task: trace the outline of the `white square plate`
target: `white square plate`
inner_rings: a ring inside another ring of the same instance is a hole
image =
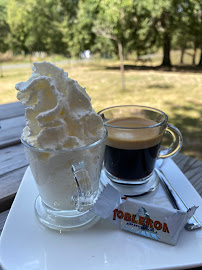
[[[39,224],[34,211],[34,203],[38,193],[30,168],[28,168],[25,174],[11,209],[3,230],[0,243],[0,259],[3,269],[10,270],[64,270],[71,269],[78,270],[82,269],[95,270],[110,270],[125,269],[129,270],[146,269],[184,269],[194,267],[202,266],[202,229],[189,232],[184,229],[181,233],[176,246],[172,246],[159,242],[119,230],[108,222],[103,220],[98,223],[93,227],[86,231],[61,233],[46,228]],[[172,160],[166,160],[162,168],[163,171],[178,192],[185,200],[189,206],[197,205],[199,207],[196,212],[197,217],[202,221],[202,201],[200,196]]]

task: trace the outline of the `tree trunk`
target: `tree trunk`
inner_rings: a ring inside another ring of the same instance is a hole
[[[185,49],[183,49],[185,48],[181,49],[181,53],[180,64],[183,64],[184,63],[183,59],[184,61],[184,57]]]
[[[3,61],[0,61],[0,77],[3,78],[4,77],[3,72]]]
[[[195,64],[196,60],[195,62],[196,58],[196,45],[194,45],[194,51],[192,61],[192,65],[196,65]]]
[[[126,48],[125,53],[123,53],[124,57],[124,60],[128,60],[129,56],[128,48],[127,50]]]
[[[201,50],[200,55],[200,59],[198,65],[198,66],[202,67],[202,47]]]
[[[124,71],[124,67],[123,54],[123,50],[122,45],[120,41],[118,41],[118,48],[120,63],[121,78],[122,82],[122,90],[125,90],[125,84]]]
[[[166,31],[164,32],[163,43],[163,61],[161,65],[161,66],[170,67],[171,67],[170,54],[171,44],[171,40],[168,32]]]

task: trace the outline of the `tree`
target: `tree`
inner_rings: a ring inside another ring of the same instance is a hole
[[[195,53],[198,47],[200,50],[200,59],[198,65],[198,66],[202,66],[202,4],[201,0],[190,0],[188,1],[189,5],[186,6],[186,11],[189,15],[189,33],[192,37],[191,40],[193,41]],[[193,56],[193,64],[195,64],[195,54]]]
[[[3,71],[2,64],[3,60],[1,58],[1,53],[3,53],[7,51],[9,47],[8,42],[8,38],[10,31],[9,26],[7,22],[7,1],[5,0],[0,0],[0,69],[1,77],[3,77]]]
[[[72,15],[71,11],[71,26],[69,22],[70,15],[67,12],[63,27],[64,39],[66,43],[71,49],[70,54],[74,56],[79,56],[81,52],[85,50],[89,50],[93,53],[98,53],[101,55],[111,55],[115,51],[111,40],[103,39],[102,37],[98,36],[93,32],[93,28],[99,12],[100,1],[90,0],[80,0],[76,9]]]
[[[3,47],[8,46],[16,53],[24,52],[26,54],[36,51],[44,51],[48,53],[59,53],[70,56],[77,55],[84,50],[89,49],[93,52],[108,53],[116,53],[120,60],[120,66],[122,77],[122,89],[125,89],[124,76],[124,57],[135,51],[138,55],[150,53],[156,48],[163,47],[163,57],[162,66],[171,66],[170,53],[173,44],[182,50],[182,62],[184,52],[191,42],[196,50],[200,48],[201,52],[201,58],[198,65],[202,65],[202,0],[146,0],[142,1],[136,0],[42,0],[0,0],[0,11],[3,15],[0,19],[0,31],[6,35],[4,39],[4,34],[0,36],[0,51]],[[5,7],[5,2],[8,2],[8,19]]]
[[[199,0],[189,0],[185,1],[178,1],[178,13],[177,11],[178,17],[176,27],[176,28],[172,37],[173,45],[175,49],[180,49],[181,51],[181,57],[180,62],[182,65],[184,54],[186,49],[191,48],[195,49],[193,55],[192,53],[193,59],[192,64],[196,65],[195,64],[196,50],[201,47],[200,46],[202,43],[202,2]]]
[[[74,42],[73,41],[75,37],[76,36],[80,34],[76,32],[75,26],[77,17],[78,7],[79,0],[58,0],[60,4],[60,15],[62,19],[62,20],[58,25],[58,29],[62,34],[62,41],[65,45],[66,49],[66,52],[68,56],[75,55],[79,46]]]
[[[123,42],[124,36],[122,32],[123,24],[124,26],[125,15],[125,11],[123,6],[122,5],[122,1],[112,1],[104,0],[106,1],[101,1],[99,7],[99,11],[93,28],[93,32],[98,36],[105,38],[110,39],[116,43],[118,50],[120,62],[121,77],[122,85],[122,90],[125,90],[124,68],[123,53]],[[123,23],[122,25],[120,24]]]
[[[181,52],[180,60],[180,64],[183,64],[184,62],[184,57],[186,50],[187,49],[193,47],[192,41],[192,37],[189,32],[189,18],[185,12],[182,12],[181,20],[179,20],[178,28],[176,29],[175,34],[172,39],[172,48],[175,49],[180,50]]]
[[[118,0],[110,1],[112,0],[104,0],[102,1],[97,1],[98,4],[97,9],[96,17],[94,23],[94,25],[92,29],[95,34],[100,37],[112,40],[112,43],[117,46],[120,63],[121,76],[122,86],[122,90],[125,90],[124,67],[124,58],[123,54],[124,46],[129,40],[130,33],[129,22],[130,22],[133,8],[133,1],[129,0],[122,1]]]
[[[5,0],[0,0],[0,52],[4,52],[8,50],[8,36],[10,32],[9,26],[7,22],[7,1]]]
[[[93,34],[92,30],[93,24],[95,17],[96,11],[97,1],[93,1],[86,0],[88,1],[77,1],[72,8],[72,11],[67,8],[68,7],[63,6],[64,14],[64,21],[62,25],[63,39],[67,45],[70,49],[69,53],[73,56],[79,56],[81,52],[88,49],[94,45],[95,38],[95,34]]]
[[[170,67],[172,65],[170,57],[170,53],[172,46],[173,39],[178,35],[182,48],[185,49],[187,41],[184,34],[185,32],[187,36],[188,23],[187,14],[185,14],[185,7],[186,5],[188,10],[189,6],[189,2],[193,0],[184,1],[185,0],[145,0],[141,2],[142,9],[146,15],[146,19],[150,18],[148,22],[148,26],[141,28],[145,30],[144,38],[151,47],[163,47],[163,58],[161,66]],[[183,35],[183,40],[179,37]],[[192,1],[198,1],[194,0]]]
[[[171,67],[171,62],[170,55],[172,38],[176,30],[180,12],[179,5],[180,0],[161,0],[157,1],[153,0],[152,1],[148,0],[144,1],[144,5],[147,5],[147,8],[150,9],[151,13],[151,19],[153,23],[152,24],[150,28],[150,35],[156,35],[155,41],[153,42],[158,44],[158,46],[162,46],[163,48],[163,60],[161,66]]]
[[[44,51],[48,53],[65,53],[65,45],[62,41],[62,33],[58,29],[58,25],[62,20],[61,13],[60,15],[61,7],[60,2],[56,0],[46,0],[42,1],[38,0],[9,0],[8,11],[8,21],[11,31],[12,36],[11,39],[11,45],[14,51],[19,52],[23,51],[26,53],[31,53],[34,51]]]

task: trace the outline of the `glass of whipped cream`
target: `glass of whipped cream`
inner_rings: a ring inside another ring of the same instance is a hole
[[[70,78],[67,72],[51,63],[45,62],[33,63],[32,74],[28,80],[24,82],[20,82],[15,85],[17,92],[17,97],[22,104],[26,106],[25,111],[26,125],[22,133],[22,139],[32,172],[38,188],[39,194],[35,204],[36,213],[40,221],[45,225],[51,228],[61,230],[71,230],[75,229],[86,228],[95,223],[98,219],[90,210],[94,203],[97,197],[99,189],[99,182],[107,133],[102,119],[94,110],[91,103],[91,99],[84,88],[76,81]]]
[[[105,142],[107,135],[107,131],[104,132],[102,138],[91,144],[83,147],[71,149],[47,151],[30,145],[22,139],[21,140],[25,148],[25,152],[30,164],[31,170],[35,179],[39,193],[35,203],[35,211],[41,223],[53,229],[62,230],[73,230],[90,227],[98,221],[99,217],[89,211],[92,207],[99,193],[100,175],[102,167],[103,158],[105,147]]]

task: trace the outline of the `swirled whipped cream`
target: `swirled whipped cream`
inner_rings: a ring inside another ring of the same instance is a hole
[[[23,131],[22,138],[30,145],[47,150],[71,149],[88,145],[98,140],[102,137],[104,132],[103,123],[101,117],[95,113],[92,107],[90,98],[83,87],[78,84],[78,82],[68,77],[68,73],[52,64],[48,62],[35,62],[33,65],[33,72],[30,78],[25,82],[20,82],[15,86],[18,91],[17,98],[26,106],[26,126]]]

